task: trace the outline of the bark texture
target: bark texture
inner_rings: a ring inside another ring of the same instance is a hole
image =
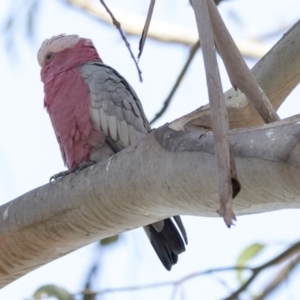
[[[70,175],[63,179],[36,189],[0,207],[0,285],[3,286],[36,268],[96,240],[180,214],[216,217],[219,204],[217,191],[213,137],[212,132],[195,130],[176,131],[169,128],[168,124],[148,134],[143,141],[124,150],[108,160],[82,171],[74,177]],[[249,214],[286,208],[300,208],[300,188],[298,180],[300,176],[300,124],[237,130],[232,131],[230,135],[240,180],[244,188],[233,203],[233,209],[237,215]]]

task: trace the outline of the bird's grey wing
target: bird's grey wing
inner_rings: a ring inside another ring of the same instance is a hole
[[[116,71],[110,67],[104,64],[96,62],[91,62],[82,66],[81,73],[85,81],[88,85],[90,94],[90,113],[91,121],[99,127],[103,132],[107,139],[107,143],[110,144],[114,151],[117,152],[127,147],[131,144],[135,142],[150,131],[150,126],[142,107],[140,100],[128,82]]]
[[[140,101],[133,89],[125,79],[116,71],[107,65],[97,62],[91,62],[84,65],[81,69],[82,75],[89,88],[90,95],[90,114],[92,123],[96,125],[102,131],[106,137],[106,141],[115,153],[125,148],[139,139],[150,131],[150,125],[145,115]],[[179,254],[185,251],[184,241],[178,231],[171,219],[169,218],[144,227],[146,233],[152,245],[161,261],[167,270],[170,270],[173,264],[177,262]],[[186,243],[187,241],[185,230],[179,216],[175,216],[175,220],[179,228]]]

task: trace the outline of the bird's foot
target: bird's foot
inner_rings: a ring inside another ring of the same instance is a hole
[[[97,162],[95,161],[91,161],[89,162],[85,162],[81,163],[74,168],[72,172],[73,174],[74,172],[76,176],[80,171],[93,165]]]
[[[95,164],[97,162],[95,161],[91,161],[89,162],[84,162],[78,165],[72,170],[68,170],[60,172],[50,177],[50,183],[59,179],[63,178],[68,175],[74,173],[76,175],[82,170]]]
[[[51,176],[49,180],[50,182],[51,183],[53,182],[51,181],[55,181],[61,178],[63,178],[68,175],[72,173],[74,171],[67,170],[65,171],[63,171],[53,175],[54,176]]]

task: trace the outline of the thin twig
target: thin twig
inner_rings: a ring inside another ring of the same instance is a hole
[[[236,300],[241,293],[246,290],[246,289],[255,278],[264,270],[270,267],[280,263],[294,255],[299,252],[300,248],[300,241],[291,246],[287,249],[275,257],[263,264],[257,267],[253,268],[245,266],[224,267],[209,269],[204,271],[198,272],[193,273],[183,277],[181,279],[174,281],[170,281],[160,282],[144,285],[124,287],[104,289],[104,290],[97,292],[97,295],[101,295],[109,293],[121,292],[128,291],[136,291],[156,288],[168,286],[174,286],[175,289],[182,284],[187,281],[196,277],[202,276],[210,274],[223,272],[245,270],[254,272],[245,283],[235,292],[228,297],[223,300]],[[174,295],[174,289],[173,291],[172,295]]]
[[[300,258],[300,240],[282,252],[275,257],[263,264],[257,267],[253,268],[245,266],[236,266],[215,268],[209,269],[202,271],[193,273],[183,277],[181,279],[174,281],[170,281],[158,282],[144,285],[132,286],[113,288],[104,289],[99,291],[84,291],[79,293],[73,294],[73,298],[79,295],[87,294],[94,295],[102,295],[110,293],[124,292],[137,291],[156,288],[170,286],[174,286],[174,290],[175,289],[182,284],[187,281],[194,278],[211,274],[223,272],[244,270],[253,272],[249,279],[235,292],[225,299],[235,300],[239,298],[238,297],[261,272],[266,269],[275,265],[283,262],[291,257],[291,256],[296,255],[295,260],[292,262],[294,266],[299,262]]]
[[[168,286],[178,286],[182,284],[186,281],[196,277],[207,275],[212,273],[221,272],[235,271],[240,270],[248,270],[252,271],[254,269],[244,266],[242,267],[236,266],[232,267],[226,267],[204,270],[206,271],[196,272],[188,275],[176,281],[171,281],[159,282],[150,284],[133,286],[124,287],[112,288],[104,289],[100,291],[96,292],[91,292],[91,293],[99,295],[105,295],[103,294],[122,292],[138,291],[143,290],[163,287]],[[75,294],[74,296],[78,295],[82,295],[84,293],[80,292],[82,293]]]
[[[300,248],[300,241],[299,241],[283,252],[274,258],[258,267],[252,269],[253,274],[252,274],[246,282],[242,285],[233,293],[228,297],[227,297],[223,300],[233,300],[237,299],[240,294],[247,289],[251,282],[264,270],[269,267],[277,264],[288,258],[298,252],[299,252]]]
[[[134,56],[131,50],[130,45],[125,36],[121,27],[121,26],[120,22],[116,20],[116,19],[105,3],[104,0],[100,0],[101,3],[104,7],[111,17],[113,23],[117,29],[118,29],[123,40],[130,53],[131,57],[134,61],[136,68],[137,69],[140,82],[144,81],[143,80],[142,77],[142,73]]]
[[[156,20],[152,20],[151,25],[149,29],[147,38],[153,39],[157,41],[168,43],[177,43],[182,45],[191,46],[195,44],[198,39],[197,29],[188,29],[182,26]],[[112,10],[122,19],[122,28],[126,33],[128,35],[139,37],[145,22],[144,17],[119,8],[114,6]],[[111,25],[111,19],[103,8],[93,1],[91,0],[60,0],[66,3],[81,10],[84,13],[94,17],[97,20]],[[269,48],[268,46],[256,40],[243,39],[243,40],[237,42],[240,52],[245,56],[257,58],[260,58],[268,52]]]
[[[200,42],[198,40],[196,44],[195,44],[191,47],[189,56],[175,83],[170,93],[165,101],[164,100],[163,106],[161,109],[150,122],[150,124],[152,124],[160,118],[164,113],[167,109],[173,97],[179,86],[189,67],[196,53],[200,46]]]
[[[150,0],[150,3],[146,19],[142,34],[141,39],[140,37],[139,48],[138,60],[139,60],[142,54],[145,42],[148,34],[148,30],[150,25],[151,19],[152,16],[155,3],[155,0]]]
[[[255,297],[254,299],[257,300],[262,300],[277,288],[283,280],[285,280],[289,274],[293,271],[295,267],[299,264],[300,260],[300,254],[298,254],[294,259],[280,270],[272,280],[264,289],[264,290],[260,295]]]

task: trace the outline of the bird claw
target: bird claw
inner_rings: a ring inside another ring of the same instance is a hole
[[[55,181],[61,178],[63,178],[68,175],[72,173],[72,171],[66,170],[67,171],[63,171],[53,175],[53,176],[50,177],[49,182],[52,183],[52,181]]]
[[[82,170],[95,164],[97,162],[93,161],[89,161],[91,162],[84,162],[78,165],[72,170],[68,170],[60,172],[50,177],[50,183],[52,183],[52,181],[55,181],[59,179],[63,178],[68,175],[74,173],[75,175],[75,176]]]

